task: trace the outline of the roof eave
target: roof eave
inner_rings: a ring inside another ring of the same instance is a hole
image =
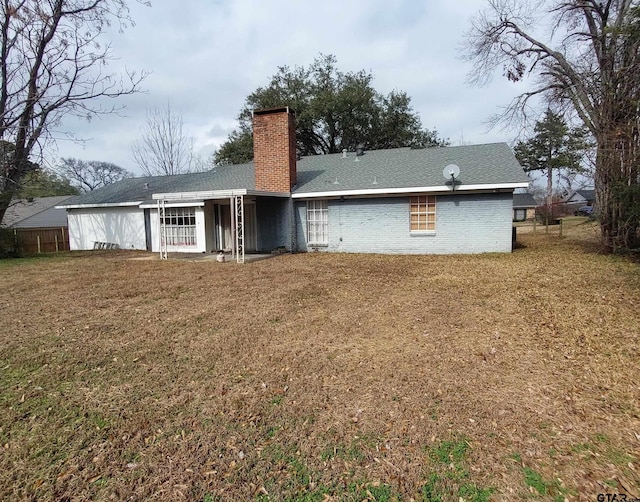
[[[172,201],[205,200],[229,198],[235,196],[242,196],[246,195],[263,196],[287,198],[292,195],[287,192],[275,192],[247,189],[231,189],[227,190],[218,190],[204,191],[186,192],[164,193],[153,194],[151,199],[158,200]]]
[[[92,203],[82,204],[61,205],[53,206],[57,209],[78,209],[93,208],[116,207],[133,207],[138,206],[144,201],[140,200],[139,201],[135,201],[116,203],[98,203],[90,204]]]
[[[159,200],[172,201],[181,200],[193,200],[216,199],[233,197],[234,196],[247,195],[248,191],[245,189],[232,189],[230,190],[222,190],[200,191],[189,192],[157,193],[152,194],[152,200]]]
[[[316,198],[341,196],[390,195],[397,195],[422,192],[444,192],[455,193],[450,186],[443,185],[441,186],[424,186],[374,189],[337,190],[318,192],[297,192],[291,195],[292,198]],[[511,183],[487,184],[460,185],[456,185],[455,192],[470,191],[497,190],[508,190],[528,187],[528,182],[515,182]]]
[[[205,205],[205,202],[201,200],[188,200],[185,199],[181,200],[166,200],[165,207],[201,207]],[[157,209],[158,207],[159,201],[155,202],[144,202],[138,206],[142,209]]]

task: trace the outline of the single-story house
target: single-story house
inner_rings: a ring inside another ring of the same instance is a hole
[[[22,251],[28,253],[51,252],[69,250],[67,212],[59,206],[72,196],[66,195],[65,196],[39,197],[28,199],[21,199],[12,201],[3,218],[2,225],[13,229],[18,240],[18,244]]]
[[[568,204],[584,206],[585,205],[594,205],[596,197],[594,189],[581,189],[573,191],[565,200],[565,203]]]
[[[351,152],[296,158],[295,114],[287,107],[254,112],[254,161],[248,164],[220,166],[207,172],[172,176],[130,178],[69,200],[62,205],[68,212],[71,249],[93,249],[96,242],[109,243],[128,249],[144,249],[160,252],[187,252],[208,253],[223,250],[231,251],[242,262],[245,252],[270,252],[274,250],[429,254],[511,252],[513,189],[527,187],[528,179],[508,145],[503,143],[469,146],[418,149],[406,148]]]
[[[531,193],[513,193],[513,221],[518,222],[529,220],[533,220],[535,217],[535,211],[537,204]]]

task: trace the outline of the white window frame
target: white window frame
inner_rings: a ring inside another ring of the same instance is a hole
[[[410,233],[415,235],[422,234],[435,234],[437,221],[436,204],[436,195],[420,195],[409,197],[409,225]]]
[[[196,207],[166,207],[165,212],[164,221],[161,218],[161,227],[164,222],[164,231],[161,234],[161,239],[166,239],[165,245],[175,247],[193,247],[197,246],[197,238]]]
[[[329,242],[328,206],[328,200],[309,200],[307,203],[307,242],[309,246],[328,246]]]
[[[527,209],[525,208],[515,208],[514,211],[514,221],[519,222],[525,221],[527,218]]]

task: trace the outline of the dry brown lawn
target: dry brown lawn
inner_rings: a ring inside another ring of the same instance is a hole
[[[285,255],[252,264],[180,261],[132,260],[136,252],[93,252],[0,262],[0,494],[1,500],[445,500],[597,500],[597,494],[640,495],[640,266],[625,258],[602,255],[594,243],[594,223],[575,226],[566,238],[530,234],[520,237],[525,247],[509,255],[449,256],[401,256],[326,254]]]

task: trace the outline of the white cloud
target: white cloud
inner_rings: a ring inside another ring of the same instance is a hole
[[[152,72],[144,83],[147,93],[121,99],[127,107],[124,116],[107,116],[89,123],[68,119],[63,126],[82,137],[92,139],[82,146],[60,141],[58,155],[110,161],[135,171],[130,156],[130,146],[144,122],[147,108],[162,107],[168,103],[183,116],[185,127],[194,137],[197,151],[210,153],[235,126],[235,120],[246,96],[260,85],[265,85],[279,66],[309,65],[320,53],[335,54],[342,71],[368,70],[374,74],[374,87],[385,94],[395,89],[407,92],[425,127],[434,128],[456,143],[462,136],[465,142],[509,141],[513,138],[496,130],[486,135],[484,122],[521,89],[498,78],[485,89],[469,87],[464,82],[470,66],[459,59],[459,47],[472,15],[484,4],[482,0],[420,2],[416,0],[326,0],[322,3],[286,0],[259,0],[158,2],[151,9],[132,2],[130,8],[137,25],[121,34],[111,33],[114,51],[119,59],[111,65],[113,70],[133,68]]]

